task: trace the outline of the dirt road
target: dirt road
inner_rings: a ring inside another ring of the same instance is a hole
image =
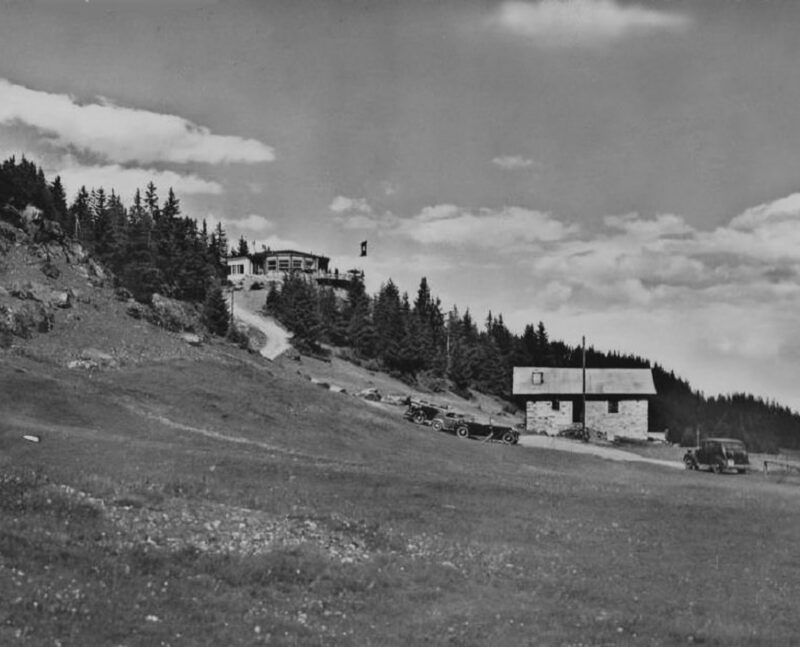
[[[273,360],[292,347],[290,341],[292,335],[281,326],[274,318],[263,315],[258,312],[263,300],[263,293],[258,292],[254,294],[243,291],[236,293],[235,298],[234,315],[235,319],[260,330],[266,337],[267,341],[261,349],[260,354],[268,359]]]
[[[519,445],[527,447],[549,449],[579,453],[589,454],[616,461],[633,461],[650,463],[680,469],[684,469],[683,463],[679,461],[673,461],[649,458],[640,456],[634,453],[613,448],[600,446],[567,439],[537,435],[531,436],[520,436]]]

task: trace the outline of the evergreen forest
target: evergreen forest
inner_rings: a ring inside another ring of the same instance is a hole
[[[445,311],[423,276],[413,299],[389,279],[375,295],[368,295],[360,278],[351,279],[345,295],[315,284],[299,273],[287,275],[281,285],[272,286],[265,297],[265,310],[293,331],[296,346],[303,352],[324,355],[333,347],[344,357],[375,370],[385,371],[410,383],[420,383],[434,391],[450,388],[467,399],[473,390],[497,395],[517,407],[510,392],[513,366],[581,367],[583,349],[552,339],[543,322],[529,323],[519,335],[509,331],[500,313],[475,320],[468,308]],[[126,206],[113,189],[82,187],[69,203],[59,176],[49,182],[40,167],[24,158],[9,158],[0,165],[0,220],[33,204],[50,226],[50,235],[78,241],[112,272],[118,287],[128,289],[135,299],[146,303],[154,293],[204,305],[205,318],[212,332],[225,335],[227,318],[220,287],[226,275],[227,255],[248,253],[244,238],[231,250],[222,225],[209,232],[207,226],[182,213],[180,202],[170,187],[162,200],[152,182],[135,194],[132,204]],[[800,415],[779,403],[741,393],[708,397],[669,370],[640,357],[586,348],[586,366],[592,368],[652,368],[657,392],[650,405],[650,429],[668,432],[669,441],[692,445],[697,435],[741,437],[752,451],[773,452],[779,448],[800,449]]]

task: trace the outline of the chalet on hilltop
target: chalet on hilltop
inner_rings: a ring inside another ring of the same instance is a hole
[[[232,256],[227,259],[228,280],[234,283],[243,282],[246,277],[261,277],[268,283],[281,283],[285,275],[292,273],[300,273],[319,284],[337,288],[345,288],[352,279],[363,274],[356,270],[340,273],[338,269],[330,271],[330,258],[312,253],[293,250],[280,250],[262,249],[264,250],[243,256]]]
[[[586,369],[585,400],[585,423],[587,428],[605,433],[609,440],[622,437],[626,438],[646,440],[648,431],[648,410],[649,398],[656,394],[651,369],[593,369]],[[526,419],[526,431],[554,435],[581,425],[584,396],[582,368],[514,367],[512,394],[525,401]]]

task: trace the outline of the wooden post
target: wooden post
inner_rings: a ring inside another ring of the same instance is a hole
[[[585,336],[582,336],[582,409],[581,413],[582,433],[582,438],[585,442],[587,440],[586,421],[586,361],[585,340]]]

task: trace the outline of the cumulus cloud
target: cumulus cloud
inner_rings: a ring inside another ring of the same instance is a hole
[[[492,159],[492,164],[506,170],[518,170],[530,168],[534,165],[534,160],[517,155],[515,156],[508,156],[496,157]]]
[[[608,228],[620,230],[634,237],[645,240],[654,240],[662,237],[681,236],[693,233],[693,228],[687,224],[683,217],[671,214],[660,214],[650,220],[642,219],[636,214],[627,214],[622,216],[606,216],[603,221]]]
[[[118,164],[102,165],[85,165],[69,159],[53,169],[53,175],[60,175],[68,194],[73,194],[79,190],[81,186],[92,187],[103,187],[109,190],[113,189],[125,200],[131,199],[137,189],[142,189],[151,181],[158,187],[172,187],[177,195],[220,195],[223,191],[221,185],[214,181],[206,180],[194,174],[182,174],[169,170],[160,170],[140,168],[125,168]]]
[[[395,228],[399,220],[395,215],[388,211],[382,213],[376,212],[366,199],[360,198],[350,198],[342,196],[336,196],[329,206],[329,210],[334,213],[335,220],[341,227],[351,230],[362,230],[381,231]]]
[[[424,208],[416,217],[403,221],[400,227],[401,232],[419,243],[458,246],[470,246],[495,249],[514,247],[524,243],[555,241],[560,240],[575,233],[578,229],[577,225],[568,225],[553,218],[550,214],[516,207],[509,207],[499,210],[485,209],[475,212],[462,209],[454,205],[444,204]]]
[[[530,39],[535,44],[545,47],[596,47],[618,41],[630,35],[662,31],[673,32],[683,30],[691,24],[689,17],[678,13],[660,11],[637,5],[622,5],[613,0],[543,0],[535,3],[515,1],[503,2],[493,19],[494,24],[505,31]]]
[[[328,209],[337,214],[351,213],[370,214],[372,213],[372,208],[365,199],[361,198],[356,199],[340,196],[335,197]]]
[[[786,221],[796,224],[800,221],[800,193],[795,193],[786,197],[750,208],[733,219],[730,224],[734,229],[751,231],[766,226],[772,226]]]
[[[0,79],[0,125],[25,125],[38,131],[54,145],[96,155],[105,161],[119,163],[185,163],[194,162],[215,164],[239,162],[252,163],[273,161],[276,157],[272,148],[255,139],[213,134],[208,128],[193,123],[179,116],[119,106],[106,99],[100,99],[93,103],[80,104],[71,96],[35,90]]]
[[[264,233],[273,229],[275,224],[267,218],[257,214],[250,214],[245,217],[234,221],[235,225],[239,230],[257,233]]]
[[[213,229],[220,222],[227,233],[229,244],[235,246],[239,238],[243,236],[251,247],[251,251],[257,251],[263,248],[278,249],[304,249],[303,245],[292,239],[284,238],[276,232],[277,226],[273,220],[258,214],[250,214],[244,217],[220,216],[209,212],[206,217],[209,228]]]

